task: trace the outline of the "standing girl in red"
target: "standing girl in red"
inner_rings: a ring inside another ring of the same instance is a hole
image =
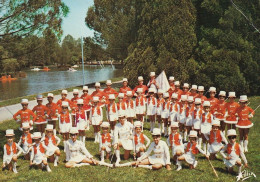
[[[200,98],[201,100],[201,104],[204,104],[202,103],[208,99],[204,96],[204,86],[199,86],[198,89],[198,96],[195,98]]]
[[[236,97],[235,92],[229,92],[229,102],[224,106],[226,106],[225,123],[227,123],[228,127],[228,129],[236,129],[237,119],[235,114],[236,110],[239,106],[239,105],[236,101],[235,103],[235,99]]]
[[[190,96],[193,96],[194,99],[198,96],[197,91],[197,85],[192,85],[191,89],[190,93],[191,91]]]
[[[36,113],[36,119],[34,123],[37,125],[37,130],[42,133],[46,132],[45,131],[45,129],[47,121],[46,119],[47,119],[48,108],[46,106],[42,105],[43,99],[42,95],[38,95],[37,97],[37,101],[38,105],[34,107],[32,111],[35,113]]]
[[[225,118],[224,118],[226,110],[226,101],[225,103],[226,92],[224,91],[220,91],[220,92],[218,96],[219,96],[219,101],[217,102],[212,110],[214,111],[213,113],[216,119],[218,119],[220,122],[220,129],[223,133],[225,130],[225,125],[226,125],[224,121]]]
[[[244,148],[244,152],[248,152],[248,138],[249,130],[253,125],[253,124],[249,119],[253,118],[254,113],[255,113],[253,109],[248,106],[247,105],[248,100],[246,95],[241,95],[240,98],[239,103],[240,101],[240,107],[237,108],[236,113],[238,117],[238,122],[236,126],[239,130],[240,141],[240,145]]]
[[[53,99],[54,97],[52,93],[48,93],[48,94],[47,98],[48,102],[46,105],[46,106],[48,109],[48,114],[47,112],[48,117],[47,118],[48,124],[52,124],[54,128],[53,131],[53,132],[56,137],[56,122],[58,119],[58,113],[60,112],[60,108],[57,104],[53,103]]]
[[[119,91],[120,93],[124,93],[124,98],[126,98],[126,95],[127,91],[132,91],[132,89],[128,86],[128,82],[127,78],[123,78],[123,85],[120,89]]]
[[[174,92],[175,89],[174,78],[175,77],[171,76],[169,78],[169,83],[170,87],[167,92],[168,92],[170,97],[171,97]]]
[[[158,97],[157,102],[157,109],[156,116],[160,130],[161,132],[164,128],[164,125],[162,121],[161,116],[162,104],[164,101],[163,94],[163,90],[159,89],[158,90],[158,94],[157,92]]]

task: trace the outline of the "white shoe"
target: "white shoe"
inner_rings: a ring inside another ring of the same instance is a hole
[[[49,166],[46,167],[47,171],[47,172],[51,172],[51,168],[50,170]]]
[[[177,169],[176,170],[176,171],[180,171],[182,168],[183,167],[179,165]]]
[[[198,163],[198,161],[195,161],[194,166],[195,169]]]
[[[18,173],[16,168],[13,168],[13,172],[17,174]]]
[[[117,160],[115,164],[118,168],[120,164],[120,160]]]
[[[242,177],[243,179],[243,177],[242,173],[239,173],[238,176],[236,176],[238,182]]]
[[[54,161],[54,165],[56,168],[57,164],[57,161]]]

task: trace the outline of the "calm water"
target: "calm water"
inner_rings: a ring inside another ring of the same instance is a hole
[[[28,74],[26,78],[20,78],[14,81],[8,82],[0,82],[0,100],[3,100],[29,95],[65,88],[81,85],[83,84],[83,78],[82,67],[78,68],[75,68],[79,71],[73,72],[63,71],[51,69],[51,70],[47,72],[43,71],[30,71],[32,70],[24,71]],[[105,66],[102,70],[100,66],[85,66],[85,83],[89,83],[106,80],[110,78],[122,76],[123,74],[122,69],[114,69],[110,66]]]

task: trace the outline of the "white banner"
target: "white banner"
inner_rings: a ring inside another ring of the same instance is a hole
[[[165,71],[162,71],[160,75],[156,78],[156,82],[160,89],[161,89],[165,92],[167,92],[170,87],[167,77],[165,73]]]

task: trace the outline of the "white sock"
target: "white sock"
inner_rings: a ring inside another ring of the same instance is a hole
[[[171,132],[171,128],[169,126],[168,128],[168,134],[172,133]]]
[[[82,136],[79,136],[79,141],[83,142],[82,141]]]
[[[162,130],[164,127],[164,122],[162,120]],[[164,132],[163,131],[163,133],[164,133]]]
[[[64,153],[66,150],[66,141],[65,140],[63,141],[64,147]]]
[[[96,142],[97,142],[97,133],[94,133],[95,140],[93,141]]]
[[[182,162],[177,159],[176,163],[178,167],[181,166],[182,166]]]
[[[203,143],[203,149],[206,153],[206,143]]]
[[[244,153],[244,141],[242,140],[240,140],[240,144],[242,148],[242,149]]]
[[[78,163],[80,164],[75,164],[74,167],[87,166],[91,164],[88,163]]]
[[[238,167],[238,174],[240,174],[242,169],[242,165]]]
[[[140,156],[142,156],[144,153],[145,152],[140,152]]]
[[[201,147],[202,142],[202,138],[199,138],[198,143],[199,147]]]
[[[51,172],[51,170],[48,164],[46,166],[46,170],[49,172]]]
[[[104,160],[105,151],[103,150],[101,150],[101,161],[105,161]]]
[[[126,162],[128,163],[121,164],[117,167],[123,167],[132,166],[132,163],[130,162]]]
[[[152,169],[152,166],[150,165],[138,165],[138,167],[150,169]]]
[[[53,129],[54,136],[56,136],[56,132],[57,134],[56,130],[57,129]]]
[[[116,150],[116,158],[118,159],[115,161],[119,163],[121,161],[120,156],[120,150]]]
[[[164,135],[166,136],[168,133],[167,127],[164,127]]]
[[[97,135],[97,143],[99,143],[99,138],[100,140],[99,136],[100,138],[100,132],[98,132]]]
[[[55,158],[54,163],[57,163],[59,158],[60,157],[56,155]]]
[[[17,168],[16,170],[17,162],[13,162],[13,172],[16,173],[17,173]]]
[[[187,129],[184,133],[184,141],[187,141]]]
[[[82,136],[82,141],[84,144],[85,146],[85,141],[86,137],[84,136]]]
[[[244,149],[247,150],[248,150],[248,140],[244,140]]]

